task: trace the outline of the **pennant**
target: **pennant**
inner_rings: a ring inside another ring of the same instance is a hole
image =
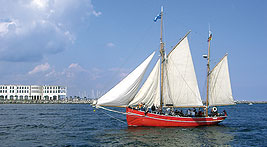
[[[212,39],[212,34],[213,33],[209,32],[209,36],[208,41],[209,43]]]
[[[161,13],[159,14],[154,18],[154,22],[155,22],[159,19],[161,19]]]

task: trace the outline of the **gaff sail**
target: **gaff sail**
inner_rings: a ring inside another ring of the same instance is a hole
[[[209,76],[210,80],[209,93],[209,106],[232,105],[234,105],[234,99],[233,99],[231,86],[229,73],[228,66],[227,53],[222,59],[214,68],[211,72]]]
[[[164,104],[165,106],[171,104],[175,107],[186,107],[203,106],[199,90],[195,72],[187,37],[186,37],[178,43],[178,44],[169,54],[165,63],[164,68],[165,69],[164,74],[163,88],[164,94],[163,92]]]

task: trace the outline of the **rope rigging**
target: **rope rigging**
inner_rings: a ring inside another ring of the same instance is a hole
[[[107,111],[118,113],[126,115],[127,113],[122,112],[114,110],[99,106],[95,107],[98,108],[100,108]],[[128,124],[126,122],[115,117],[109,114],[104,111],[101,111],[101,112],[114,119],[125,124]]]

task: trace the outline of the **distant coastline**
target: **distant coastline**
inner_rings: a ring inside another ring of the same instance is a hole
[[[235,101],[236,104],[250,104],[248,103],[257,104],[267,104],[267,101],[251,101],[243,100],[241,101]]]
[[[87,100],[89,99],[85,100],[55,100],[51,101],[43,100],[0,100],[0,104],[91,104],[92,102],[92,100],[91,99]]]
[[[267,104],[267,101],[255,101],[241,100],[242,101],[238,100],[234,102],[237,104],[251,104],[249,103],[256,104]],[[203,101],[203,104],[206,104],[206,101]]]
[[[65,100],[55,100],[51,101],[45,100],[0,100],[0,104],[92,104],[93,100],[94,99],[72,99],[68,100],[64,99]],[[243,100],[241,101],[235,101],[236,104],[251,104],[249,103],[256,104],[267,104],[267,101],[249,101]],[[205,102],[202,103],[205,104]]]

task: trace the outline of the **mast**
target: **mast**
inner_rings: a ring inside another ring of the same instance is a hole
[[[208,102],[209,98],[209,81],[210,67],[210,44],[212,35],[210,31],[209,31],[208,46],[208,54],[207,61],[208,59],[207,68],[207,89],[206,104],[206,117],[208,117],[208,112],[209,100]]]
[[[160,92],[161,90],[160,95],[160,109],[162,112],[163,102],[163,76],[164,74],[163,69],[164,63],[165,57],[164,59],[165,54],[164,45],[162,37],[163,29],[163,5],[161,8],[161,15],[160,13],[161,17],[161,33],[160,42],[160,46],[161,62],[161,83]]]

